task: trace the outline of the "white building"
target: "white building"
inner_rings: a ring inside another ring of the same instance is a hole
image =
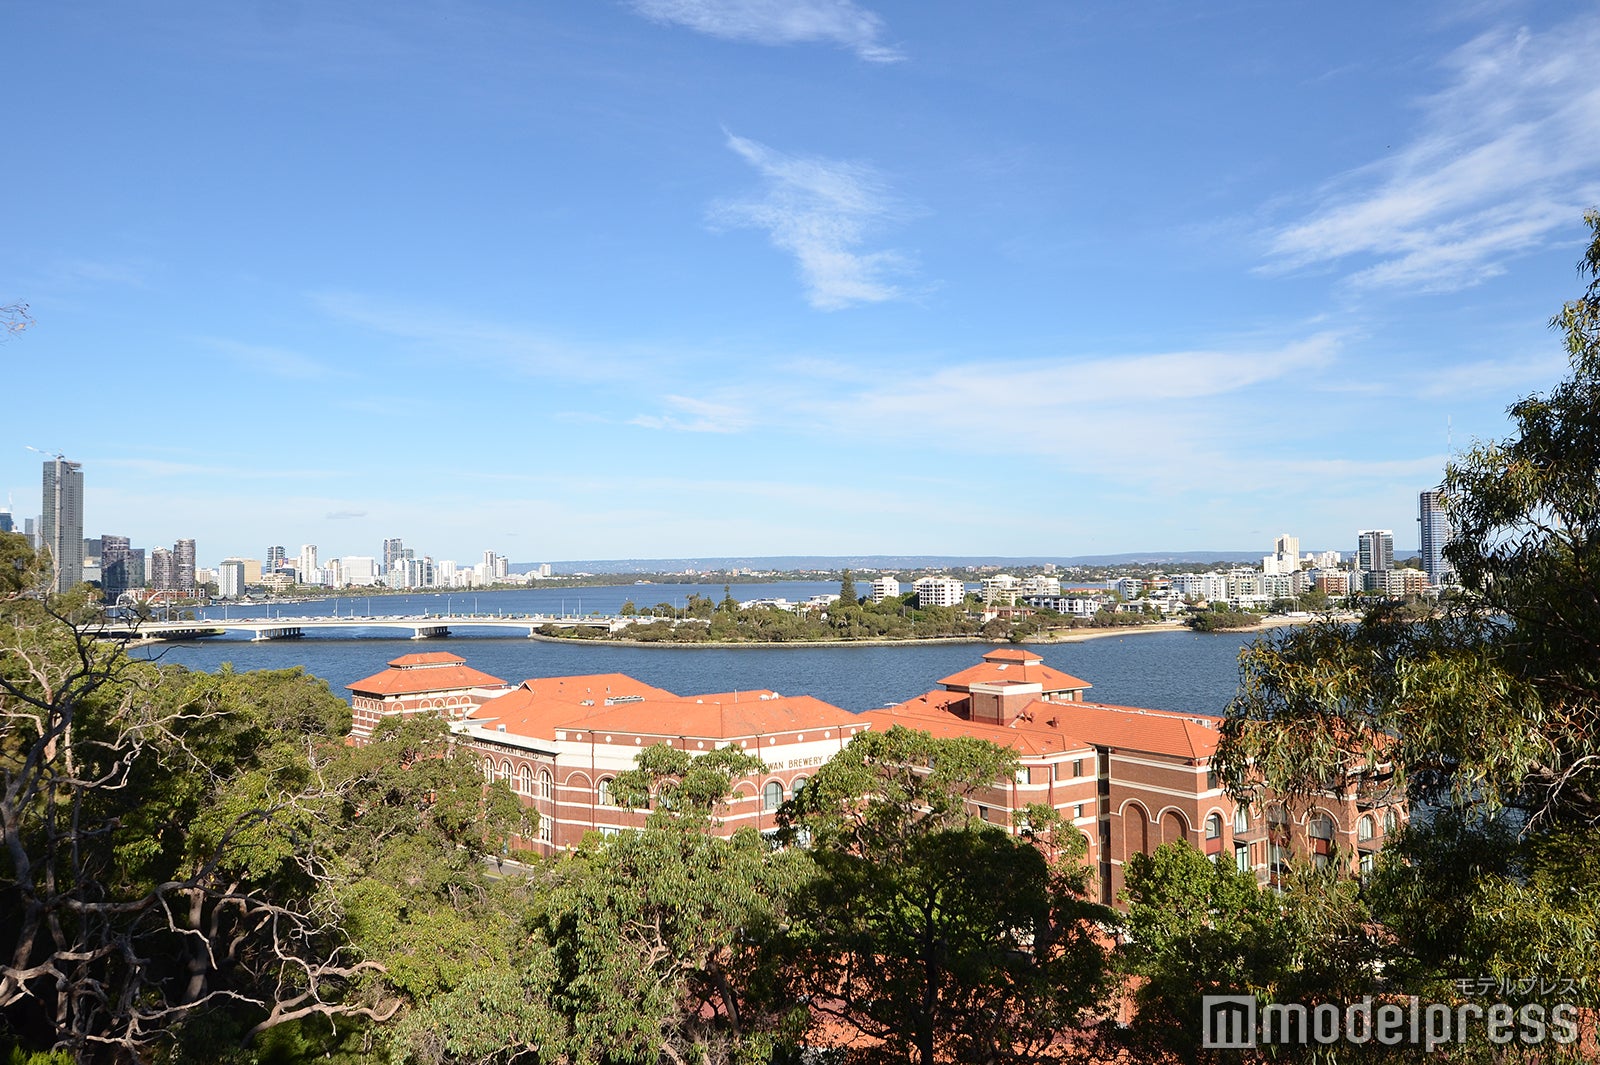
[[[220,563],[217,570],[217,580],[220,598],[237,599],[244,595],[245,583],[245,567],[243,559],[227,558]]]
[[[965,587],[961,581],[949,577],[928,576],[916,580],[913,584],[919,607],[939,606],[944,607],[960,606],[965,596]]]
[[[1059,596],[1061,592],[1061,585],[1058,577],[1041,575],[1033,575],[1021,579],[1015,590],[1016,594],[1020,596]]]
[[[883,602],[886,598],[897,597],[902,595],[900,583],[894,577],[885,575],[876,578],[870,583],[869,601],[875,604]]]
[[[344,586],[367,587],[377,584],[379,575],[379,568],[377,559],[371,556],[346,556],[341,560]]]
[[[998,603],[1009,604],[1013,603],[1018,592],[1019,581],[1015,576],[1007,574],[999,574],[981,579],[980,590],[981,598],[986,606]]]
[[[306,544],[301,547],[298,558],[297,573],[301,576],[301,583],[307,583],[306,575],[319,568],[317,544]]]

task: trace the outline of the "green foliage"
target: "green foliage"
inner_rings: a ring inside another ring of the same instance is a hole
[[[844,569],[841,579],[840,596],[836,606],[840,608],[848,608],[858,604],[859,600],[852,573],[849,569]]]
[[[1476,444],[1446,468],[1443,499],[1456,533],[1444,551],[1465,592],[1442,600],[1437,611],[1378,604],[1350,627],[1327,621],[1261,641],[1242,657],[1240,693],[1228,710],[1218,762],[1236,794],[1263,786],[1292,796],[1327,789],[1374,793],[1399,782],[1428,811],[1387,847],[1369,897],[1391,938],[1385,954],[1400,989],[1422,993],[1447,986],[1450,978],[1505,974],[1576,981],[1570,1000],[1592,1007],[1600,998],[1593,957],[1600,930],[1600,870],[1592,858],[1600,815],[1600,549],[1600,213],[1588,214],[1593,239],[1581,268],[1594,282],[1551,323],[1565,334],[1570,375],[1547,394],[1526,397],[1509,408],[1515,431],[1505,441]]]
[[[1262,620],[1261,616],[1253,613],[1214,608],[1211,610],[1194,613],[1187,620],[1187,624],[1196,631],[1206,633],[1248,629],[1260,624]]]
[[[697,757],[662,741],[642,750],[636,758],[636,768],[616,775],[612,785],[613,794],[620,805],[640,808],[648,806],[655,798],[655,812],[675,818],[708,820],[719,806],[727,801],[734,781],[762,774],[766,770],[760,759],[731,744]]]
[[[1033,810],[1037,825],[1026,841],[969,815],[965,799],[1015,771],[1012,752],[971,738],[943,739],[897,727],[886,733],[860,733],[779,814],[791,832],[812,838],[817,872],[792,904],[789,929],[779,942],[780,978],[791,995],[808,999],[814,1019],[831,1017],[872,1041],[871,1047],[852,1050],[852,1061],[1001,1061],[1034,1060],[1065,1031],[1079,1026],[1103,992],[1104,958],[1090,922],[1105,915],[1081,899],[1083,846],[1076,832],[1056,846],[1054,815]]]
[[[350,707],[301,670],[204,674],[129,660],[117,646],[92,640],[73,622],[90,609],[82,594],[52,597],[32,583],[39,568],[4,537],[0,553],[23,563],[0,567],[7,589],[0,595],[0,709],[7,723],[0,742],[0,1013],[26,1049],[63,1048],[132,1060],[161,1045],[178,1060],[204,1046],[213,1060],[256,1035],[309,1018],[387,1017],[413,994],[427,994],[457,980],[494,934],[471,911],[487,889],[476,857],[520,820],[492,791],[487,802],[476,766],[450,753],[440,722],[410,722],[382,731],[371,748],[346,746]]]

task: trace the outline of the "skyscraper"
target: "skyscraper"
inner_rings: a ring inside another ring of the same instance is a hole
[[[0,509],[0,533],[8,533],[14,531],[14,521],[11,511],[7,509]]]
[[[59,594],[81,582],[83,570],[83,483],[81,465],[58,456],[43,463],[42,494],[42,545],[50,552],[55,574],[54,588]]]
[[[263,570],[270,573],[277,572],[283,569],[286,558],[286,549],[282,546],[275,546],[267,548],[266,558]]]
[[[1448,566],[1443,557],[1443,550],[1451,536],[1451,525],[1445,510],[1443,492],[1436,489],[1421,492],[1419,496],[1419,541],[1422,564],[1429,577],[1430,583],[1437,586],[1445,582],[1449,575]]]
[[[1366,530],[1358,532],[1357,559],[1357,568],[1364,572],[1386,571],[1394,568],[1393,563],[1394,546],[1392,530]]]
[[[102,596],[106,606],[114,606],[120,596],[135,586],[131,583],[130,562],[131,545],[128,537],[106,534],[101,536],[101,570]]]
[[[404,547],[402,538],[391,538],[383,540],[383,549],[382,560],[383,568],[382,573],[386,575],[391,572],[391,568],[396,561],[404,557]]]
[[[321,582],[316,572],[319,568],[318,557],[318,546],[313,544],[303,544],[300,550],[297,571],[297,581],[301,584],[316,584]]]
[[[177,590],[175,568],[172,552],[165,548],[154,548],[150,557],[150,584],[156,591],[173,592]]]
[[[173,554],[174,577],[178,591],[187,597],[196,593],[197,586],[196,582],[195,543],[194,539],[180,539],[175,542]]]

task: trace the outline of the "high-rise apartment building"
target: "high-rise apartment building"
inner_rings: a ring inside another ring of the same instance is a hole
[[[219,596],[230,600],[239,598],[244,594],[245,584],[245,561],[237,558],[229,558],[222,561],[219,565],[217,573]]]
[[[177,591],[186,596],[193,596],[197,592],[195,540],[191,539],[180,539],[175,542],[173,553],[174,578]]]
[[[391,538],[383,540],[382,563],[383,567],[382,573],[386,575],[391,573],[396,562],[404,557],[404,546],[402,538]]]
[[[176,572],[172,552],[165,548],[154,548],[150,556],[150,584],[154,591],[172,593],[177,591]]]
[[[319,583],[317,578],[318,562],[318,546],[313,544],[306,544],[301,547],[299,555],[299,563],[297,569],[298,582],[302,584]]]
[[[277,545],[268,547],[265,562],[262,570],[267,573],[276,573],[285,568],[286,557],[286,548]]]
[[[1419,541],[1422,564],[1431,584],[1437,586],[1445,582],[1449,576],[1448,566],[1443,557],[1443,550],[1451,536],[1451,525],[1444,506],[1443,492],[1436,489],[1421,492],[1419,496]]]
[[[15,530],[14,520],[11,511],[7,509],[0,509],[0,533],[9,533]]]
[[[82,581],[83,569],[83,483],[81,465],[58,456],[43,463],[42,494],[42,544],[50,553],[55,575],[54,587],[57,592],[64,592]]]
[[[1386,571],[1394,568],[1394,546],[1392,530],[1367,530],[1358,532],[1357,557],[1357,568],[1364,572]]]
[[[103,601],[108,606],[114,606],[120,596],[136,586],[131,583],[129,559],[132,550],[129,537],[106,534],[101,536],[101,580]]]

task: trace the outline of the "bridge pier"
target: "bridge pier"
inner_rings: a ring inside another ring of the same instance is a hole
[[[299,626],[286,626],[282,627],[258,629],[252,637],[252,642],[259,642],[277,639],[292,638],[299,638],[304,634]]]
[[[447,625],[427,625],[425,626],[413,626],[413,639],[424,639],[450,636],[450,631]]]

